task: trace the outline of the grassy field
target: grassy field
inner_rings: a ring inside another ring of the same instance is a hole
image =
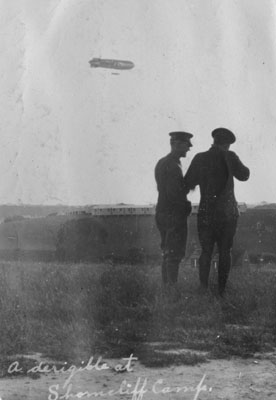
[[[175,363],[194,364],[205,360],[203,356],[192,353],[173,355],[155,351],[156,347],[160,350],[179,348],[208,351],[209,357],[222,358],[234,355],[246,357],[258,352],[270,351],[274,348],[276,341],[276,266],[253,267],[232,270],[225,300],[216,297],[216,277],[213,271],[211,278],[211,286],[209,294],[199,294],[198,289],[198,277],[197,270],[183,265],[180,271],[180,280],[179,285],[181,296],[177,302],[172,302],[162,295],[160,284],[160,267],[155,265],[145,266],[130,266],[78,264],[57,264],[2,262],[0,266],[0,351],[3,371],[8,356],[38,352],[57,360],[77,363],[94,355],[126,357],[132,353],[148,366],[159,366]]]

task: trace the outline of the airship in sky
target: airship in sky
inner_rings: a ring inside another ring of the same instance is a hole
[[[120,60],[109,59],[93,58],[93,59],[89,61],[91,68],[105,68],[121,70],[128,70],[133,68],[134,67],[134,63],[130,61]]]

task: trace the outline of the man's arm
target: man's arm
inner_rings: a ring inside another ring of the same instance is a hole
[[[185,202],[186,200],[187,202],[187,196],[186,198],[187,193],[186,189],[183,184],[183,175],[180,166],[174,165],[168,167],[167,171],[166,188],[166,192],[168,200],[173,204],[178,207],[182,208]]]
[[[227,154],[227,160],[229,163],[231,170],[232,173],[235,178],[241,181],[247,181],[250,175],[250,170],[244,165],[236,154],[237,153],[231,152],[233,151],[228,151]]]
[[[186,188],[187,192],[194,189],[199,183],[199,158],[197,154],[193,159],[184,177],[184,185]]]

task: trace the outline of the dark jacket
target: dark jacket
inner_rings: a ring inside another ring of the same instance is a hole
[[[236,154],[232,151],[227,151],[223,150],[217,146],[213,146],[207,151],[202,153],[198,153],[193,159],[184,178],[185,185],[188,190],[193,189],[199,184],[201,196],[198,217],[204,222],[208,223],[213,219],[226,220],[238,218],[238,210],[234,192],[234,177],[241,181],[246,181],[249,177],[250,172],[248,168],[244,166]]]
[[[158,199],[156,209],[156,213],[178,214],[183,215],[189,215],[191,211],[191,203],[187,199],[187,192],[184,185],[183,176],[180,160],[171,153],[168,154],[168,155],[159,160],[155,168],[155,176],[158,192]]]

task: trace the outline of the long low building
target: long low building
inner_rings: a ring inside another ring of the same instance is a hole
[[[115,205],[99,205],[89,206],[84,209],[86,210],[80,210],[74,211],[69,214],[74,215],[86,215],[98,216],[121,215],[155,215],[155,205],[149,204],[151,205],[142,205],[120,204]],[[238,206],[240,213],[246,212],[247,208],[245,203],[239,203]],[[199,205],[197,204],[192,204],[192,214],[197,214]]]

